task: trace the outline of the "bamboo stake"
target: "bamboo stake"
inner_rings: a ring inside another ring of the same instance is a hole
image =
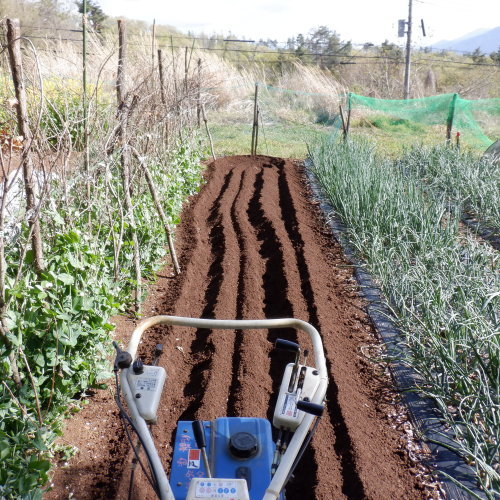
[[[39,218],[36,213],[36,196],[35,187],[33,181],[33,169],[30,151],[32,140],[31,132],[29,128],[28,121],[26,94],[24,80],[20,42],[20,28],[18,19],[7,19],[7,30],[9,58],[17,102],[16,108],[19,134],[23,137],[23,142],[21,162],[23,174],[26,197],[26,210],[28,225],[33,229],[31,240],[34,257],[34,262],[37,273],[41,273],[44,268],[42,242]]]
[[[216,155],[215,155],[213,143],[211,134],[208,125],[208,121],[206,117],[204,105],[205,104],[201,103],[201,108],[203,120],[205,124],[206,131],[208,136],[211,149],[212,156],[214,161],[216,160]]]
[[[164,80],[163,63],[162,54],[162,50],[158,48],[158,64],[159,74],[160,84],[161,100],[163,105],[167,104],[166,103],[165,91]]]
[[[201,126],[201,80],[202,62],[200,57],[197,62],[198,72],[197,94],[197,127],[200,128]]]
[[[16,358],[14,352],[15,348],[8,336],[9,330],[5,318],[5,314],[7,310],[6,297],[6,285],[5,281],[7,265],[5,257],[5,234],[4,232],[7,195],[9,188],[8,175],[3,163],[3,155],[0,147],[0,160],[4,177],[3,182],[3,195],[0,202],[0,339],[9,352],[8,356],[12,371],[12,379],[19,389],[22,385]]]
[[[256,145],[257,139],[258,117],[258,83],[255,83],[254,106],[253,126],[252,131],[251,154],[252,155],[256,154],[256,149],[257,149]]]
[[[131,147],[132,152],[139,162],[145,174],[145,177],[153,199],[154,203],[164,227],[175,273],[175,275],[179,275],[181,271],[178,261],[174,244],[171,229],[161,203],[151,174],[147,166],[144,162],[135,148]]]
[[[37,387],[31,370],[27,359],[23,350],[19,349],[21,355],[23,359],[28,373],[28,377],[34,393],[35,401],[35,405],[38,421],[40,426],[44,425],[41,413],[41,407],[39,399]]]
[[[118,20],[119,47],[118,64],[117,83],[118,111],[120,123],[118,133],[118,137],[121,149],[120,157],[122,169],[122,180],[126,213],[132,234],[135,275],[136,279],[135,298],[135,308],[138,313],[140,310],[141,286],[142,275],[140,261],[140,254],[133,208],[130,192],[130,168],[128,159],[127,134],[127,127],[129,114],[134,105],[133,101],[128,108],[125,101],[125,41],[125,24],[123,20]]]

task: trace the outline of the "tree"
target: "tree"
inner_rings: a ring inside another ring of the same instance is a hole
[[[300,58],[301,59],[305,56],[306,52],[305,48],[306,42],[305,38],[303,34],[298,34],[296,38],[296,45],[295,52],[296,56]]]
[[[310,32],[304,43],[308,48],[307,52],[313,55],[314,61],[322,67],[332,69],[337,65],[346,60],[345,56],[349,55],[352,49],[352,42],[342,42],[338,34],[334,31],[325,26],[321,26]],[[300,39],[297,36],[297,41]]]
[[[379,50],[380,54],[395,62],[400,62],[403,58],[403,53],[402,49],[395,44],[391,43],[386,39],[381,45]]]
[[[500,65],[500,45],[496,52],[492,52],[489,56],[496,65]]]
[[[292,37],[287,39],[286,48],[287,50],[291,51],[295,50],[295,38]]]
[[[95,0],[86,0],[87,12],[87,17],[93,30],[98,33],[101,33],[104,26],[104,22],[108,18],[102,9]],[[75,3],[78,9],[79,13],[83,14],[84,10],[84,0],[76,0]]]
[[[485,55],[481,52],[480,47],[477,47],[471,55],[471,57],[474,63],[479,64],[483,63],[487,60],[486,59]]]

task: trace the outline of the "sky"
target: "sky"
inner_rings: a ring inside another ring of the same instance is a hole
[[[378,44],[386,40],[402,44],[405,40],[397,37],[398,19],[405,19],[408,15],[408,0],[244,0],[177,0],[173,1],[159,0],[96,0],[107,15],[136,19],[170,25],[183,32],[226,35],[230,33],[253,40],[270,39],[283,42],[299,33],[305,34],[314,28],[325,25],[339,34],[342,40],[360,43],[370,42]],[[413,0],[414,34],[413,39],[416,45],[431,45],[443,40],[451,40],[481,29],[490,29],[500,25],[500,0]],[[423,17],[428,37],[423,38],[419,23]]]

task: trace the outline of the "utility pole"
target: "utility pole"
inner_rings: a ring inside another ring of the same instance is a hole
[[[411,55],[411,46],[412,24],[412,0],[409,0],[409,11],[407,25],[407,36],[406,53],[405,66],[404,89],[404,99],[409,99],[410,83],[410,77]]]

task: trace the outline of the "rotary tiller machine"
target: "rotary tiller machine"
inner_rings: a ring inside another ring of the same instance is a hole
[[[133,332],[127,351],[122,351],[115,342],[117,353],[114,366],[117,386],[116,399],[135,456],[133,462],[140,465],[157,496],[162,500],[197,500],[215,498],[238,500],[285,500],[285,488],[313,435],[322,415],[328,380],[324,353],[321,338],[317,330],[309,323],[296,319],[232,320],[200,319],[169,316],[155,316],[142,321]],[[277,339],[274,347],[293,352],[295,359],[285,367],[273,418],[274,432],[269,421],[263,418],[221,417],[211,421],[178,421],[169,480],[164,469],[150,431],[150,426],[156,422],[158,405],[167,375],[165,369],[155,364],[163,346],[157,345],[155,362],[146,366],[136,354],[140,340],[145,330],[159,324],[215,330],[219,329],[241,331],[260,329],[291,329],[301,330],[309,335],[314,353],[314,366],[309,366],[307,349],[302,352],[298,344],[287,340]],[[148,465],[141,457],[139,448],[143,448]],[[134,468],[133,464],[129,491],[132,491]],[[137,433],[138,443],[133,443],[132,432]],[[125,399],[128,413],[122,403],[122,395]]]

